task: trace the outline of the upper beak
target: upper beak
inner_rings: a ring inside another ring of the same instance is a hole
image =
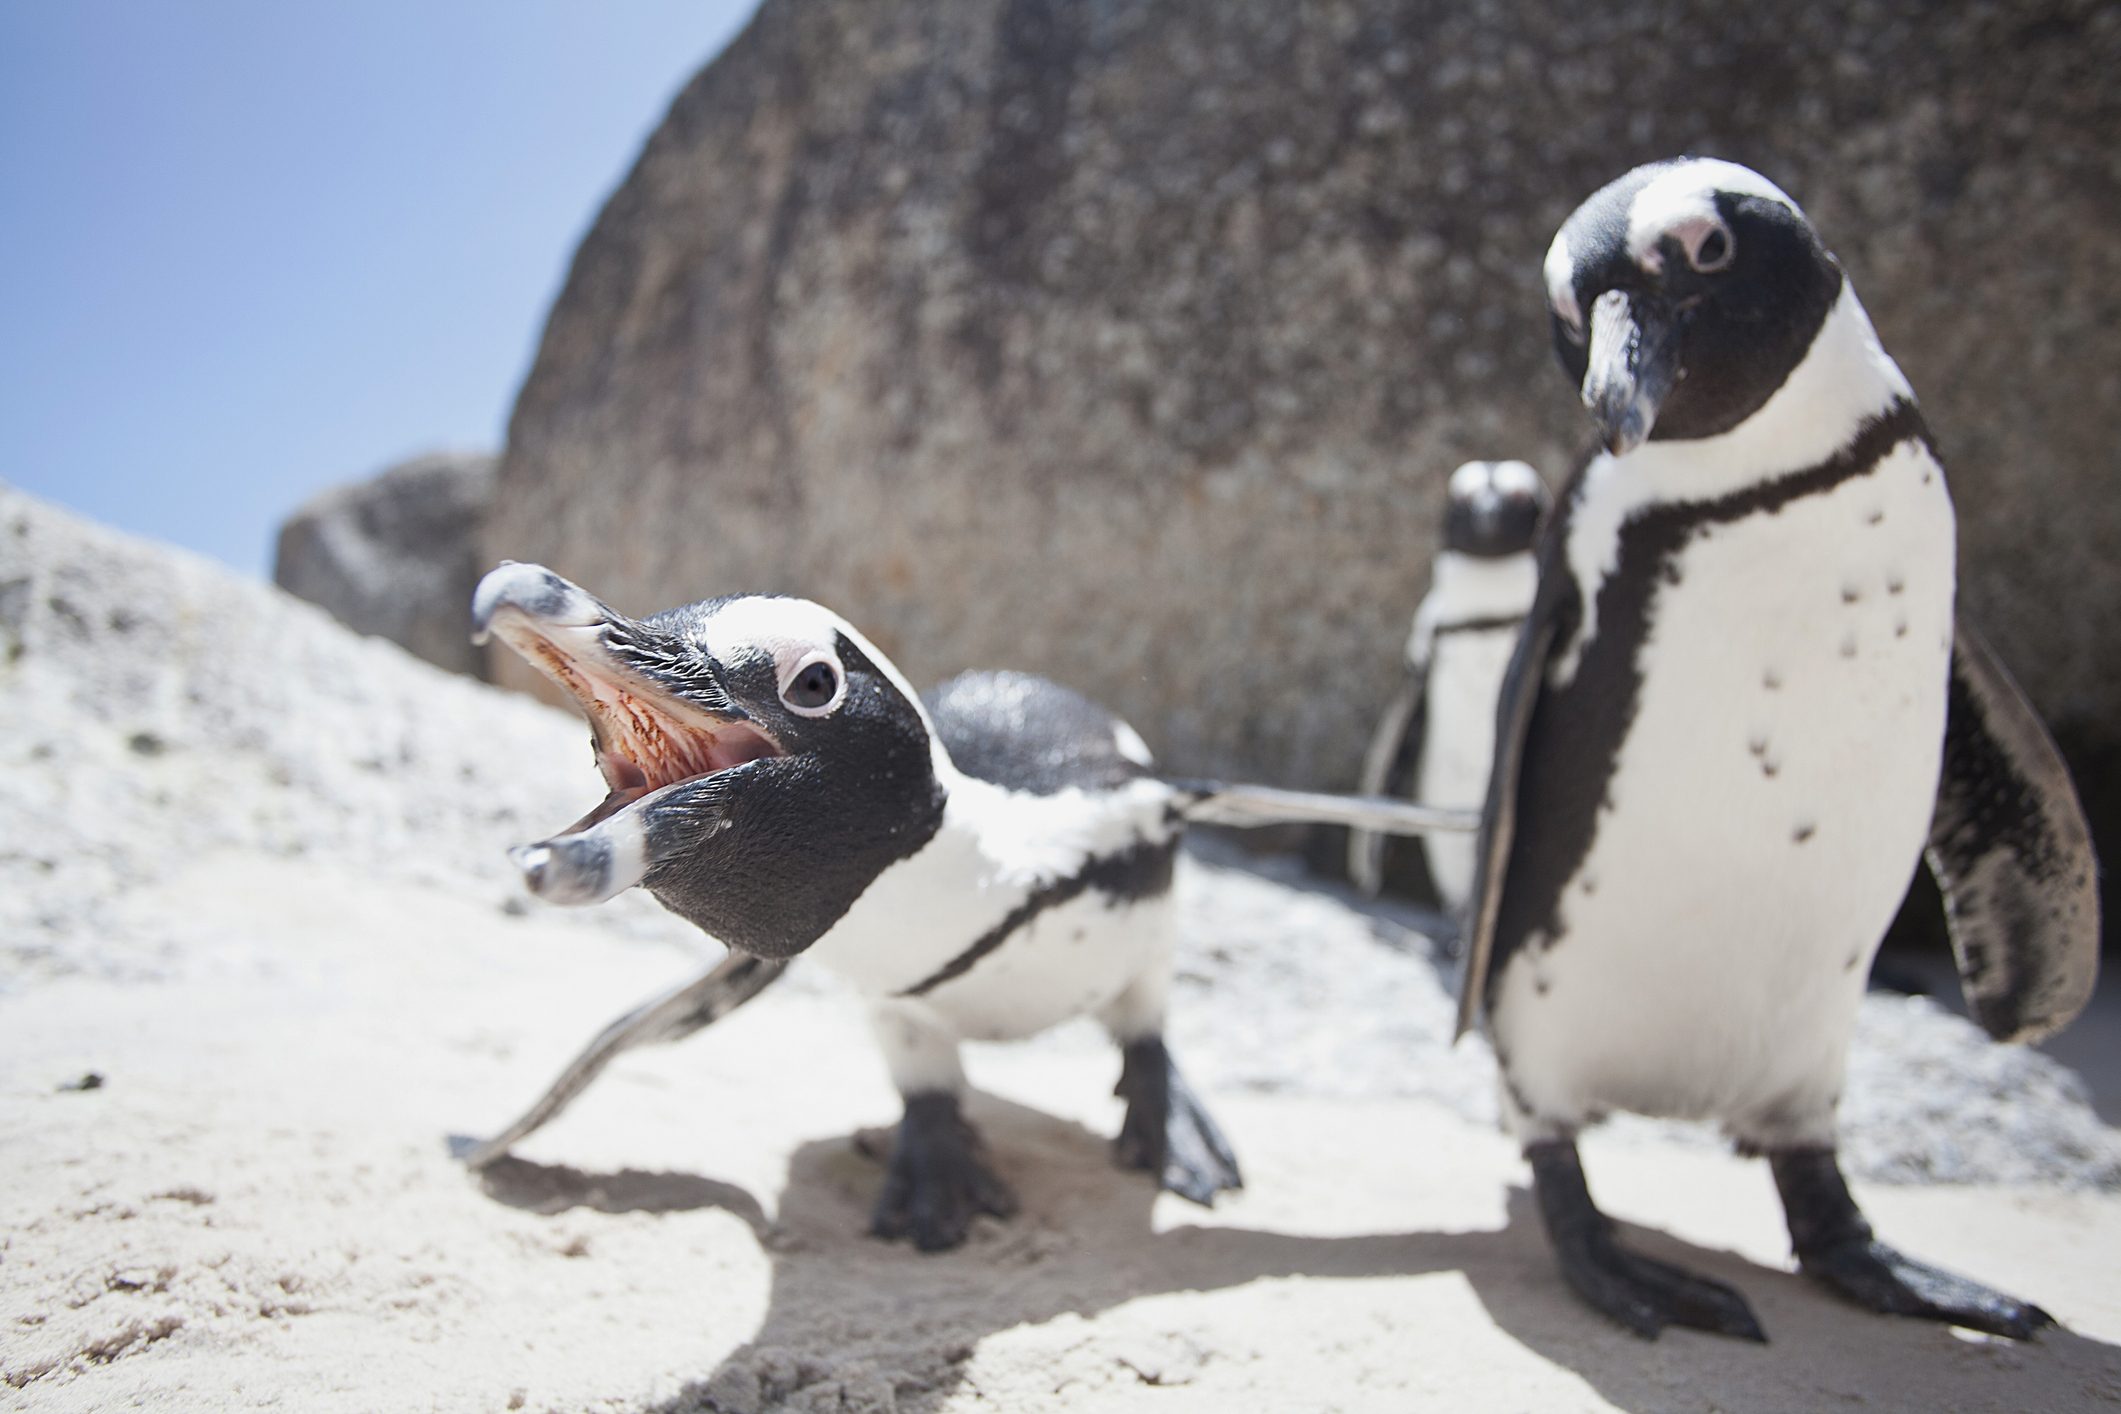
[[[761,758],[783,754],[776,740],[723,692],[709,664],[695,662],[682,679],[664,681],[655,663],[680,656],[661,629],[620,615],[586,591],[540,565],[506,562],[485,576],[475,592],[471,623],[476,642],[497,636],[539,671],[570,693],[589,720],[609,793],[604,801],[561,835],[513,853],[532,891],[557,903],[597,902],[639,882],[657,860],[641,812],[665,791],[682,789]]]
[[[569,636],[593,639],[597,631],[618,617],[591,594],[541,565],[504,561],[480,581],[473,599],[471,634],[474,644],[485,644],[497,630],[516,647],[509,630],[511,623],[541,628],[547,633],[587,630],[587,634],[576,633]]]
[[[541,565],[506,561],[485,576],[476,589],[472,609],[473,638],[480,643],[497,636],[536,669],[572,695],[593,724],[613,788],[634,784],[643,773],[653,783],[726,767],[733,743],[722,736],[740,726],[747,741],[766,735],[724,691],[712,663],[692,658],[682,680],[667,679],[657,665],[686,657],[662,629],[623,616],[585,590]]]
[[[1631,452],[1649,437],[1661,406],[1677,378],[1678,357],[1677,323],[1659,299],[1614,289],[1598,297],[1591,310],[1587,371],[1580,391],[1599,428],[1607,450],[1617,456]]]

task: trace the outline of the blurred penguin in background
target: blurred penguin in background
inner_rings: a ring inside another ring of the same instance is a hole
[[[1476,806],[1486,794],[1494,740],[1496,701],[1518,634],[1536,591],[1535,541],[1551,500],[1539,475],[1523,461],[1472,461],[1461,466],[1449,478],[1442,550],[1434,558],[1430,588],[1418,607],[1405,648],[1406,676],[1380,720],[1365,759],[1359,790],[1370,795],[1406,795],[1430,803]],[[1422,848],[1437,900],[1454,919],[1461,917],[1474,874],[1474,841],[1459,836],[1424,839]],[[1385,875],[1387,839],[1379,833],[1357,829],[1349,835],[1348,870],[1356,885],[1370,897],[1380,893]]]

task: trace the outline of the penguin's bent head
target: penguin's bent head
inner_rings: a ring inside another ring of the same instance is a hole
[[[1479,559],[1494,559],[1531,551],[1551,498],[1537,472],[1522,460],[1494,462],[1474,461],[1463,464],[1450,476],[1444,528],[1445,550]]]
[[[1544,272],[1556,351],[1594,417],[1608,451],[1622,456],[1649,439],[1689,440],[1727,433],[1760,409],[1802,361],[1842,290],[1842,271],[1791,198],[1748,167],[1712,159],[1682,158],[1635,169],[1591,195],[1564,223],[1548,250]]]
[[[483,578],[473,599],[474,638],[498,637],[574,698],[590,722],[596,761],[610,792],[586,817],[552,839],[511,851],[532,892],[556,904],[600,903],[638,882],[672,910],[732,947],[770,959],[792,956],[822,936],[880,872],[924,845],[941,820],[948,766],[916,695],[889,661],[840,617],[807,600],[765,596],[724,597],[634,620],[542,566],[506,562]]]

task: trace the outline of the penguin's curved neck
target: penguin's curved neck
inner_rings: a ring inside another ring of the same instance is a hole
[[[1655,503],[1717,500],[1825,461],[1848,445],[1866,422],[1882,417],[1898,403],[1915,401],[1912,389],[1896,363],[1882,349],[1870,319],[1847,280],[1801,362],[1761,408],[1729,432],[1702,439],[1646,442],[1625,457],[1599,456],[1586,473],[1601,495],[1614,494],[1627,510]]]
[[[1447,550],[1439,552],[1431,563],[1431,591],[1423,606],[1435,601],[1442,623],[1457,619],[1522,615],[1535,587],[1536,569],[1531,551],[1501,556],[1475,556]]]

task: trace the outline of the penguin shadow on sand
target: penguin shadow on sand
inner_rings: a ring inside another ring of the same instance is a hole
[[[1150,1216],[1157,1194],[1140,1176],[1111,1166],[1108,1139],[1072,1122],[980,1093],[969,1107],[1022,1206],[1008,1223],[981,1222],[964,1248],[932,1256],[867,1236],[867,1217],[883,1173],[860,1136],[838,1135],[805,1143],[792,1153],[776,1219],[744,1188],[694,1174],[627,1171],[603,1174],[507,1157],[487,1170],[483,1186],[496,1201],[548,1215],[579,1206],[612,1213],[724,1209],[750,1226],[773,1265],[767,1313],[754,1337],[658,1408],[655,1414],[833,1404],[936,1410],[959,1388],[975,1350],[988,1335],[1073,1314],[1088,1317],[1144,1295],[1226,1289],[1278,1277],[1350,1280],[1459,1272],[1499,1329],[1544,1361],[1575,1373],[1618,1408],[1800,1409],[1881,1397],[1894,1408],[2071,1408],[2099,1394],[2121,1398],[2121,1349],[2056,1328],[2027,1344],[1972,1339],[1927,1322],[1878,1316],[1851,1307],[1794,1274],[1623,1223],[1624,1239],[1637,1250],[1732,1283],[1746,1293],[1773,1338],[1766,1347],[1674,1328],[1653,1344],[1623,1331],[1577,1301],[1562,1283],[1527,1189],[1512,1187],[1502,1229],[1319,1237],[1233,1227],[1184,1225],[1155,1232]],[[1410,1339],[1407,1360],[1424,1358]]]
[[[769,1238],[773,1225],[758,1200],[741,1186],[693,1174],[629,1169],[607,1174],[592,1173],[570,1166],[534,1162],[510,1154],[494,1161],[477,1174],[485,1195],[507,1206],[547,1216],[582,1207],[609,1214],[638,1213],[654,1214],[715,1209],[728,1212],[746,1224],[762,1242]],[[470,1142],[453,1138],[453,1144],[462,1149]]]
[[[1606,1401],[1624,1410],[1810,1410],[1833,1407],[1951,1410],[2055,1410],[2121,1401],[2121,1348],[2055,1326],[2024,1344],[1957,1330],[1930,1321],[1876,1314],[1847,1303],[1792,1270],[1768,1267],[1727,1249],[1698,1246],[1653,1229],[1618,1222],[1621,1240],[1632,1250],[1740,1288],[1770,1336],[1760,1344],[1673,1327],[1652,1343],[1627,1332],[1581,1303],[1564,1287],[1528,1186],[1512,1185],[1507,1198],[1507,1227],[1491,1235],[1496,1249],[1467,1263],[1464,1273],[1496,1326],[1538,1356],[1581,1377]]]
[[[742,1189],[687,1174],[602,1174],[509,1158],[493,1164],[484,1182],[490,1196],[526,1210],[553,1213],[578,1204],[609,1212],[721,1207],[752,1224],[773,1266],[768,1310],[755,1336],[656,1410],[657,1414],[781,1407],[867,1407],[872,1402],[905,1411],[938,1409],[958,1387],[975,1349],[988,1335],[1073,1314],[1087,1317],[1139,1297],[1174,1291],[1224,1289],[1271,1277],[1358,1278],[1452,1271],[1496,1261],[1497,1233],[1422,1233],[1322,1237],[1188,1224],[1157,1233],[1150,1218],[1158,1191],[1139,1174],[1114,1167],[1109,1135],[976,1091],[968,1109],[1021,1205],[1008,1222],[981,1221],[960,1249],[931,1255],[867,1235],[869,1211],[884,1176],[870,1134],[838,1135],[805,1143],[791,1155],[775,1221]]]

